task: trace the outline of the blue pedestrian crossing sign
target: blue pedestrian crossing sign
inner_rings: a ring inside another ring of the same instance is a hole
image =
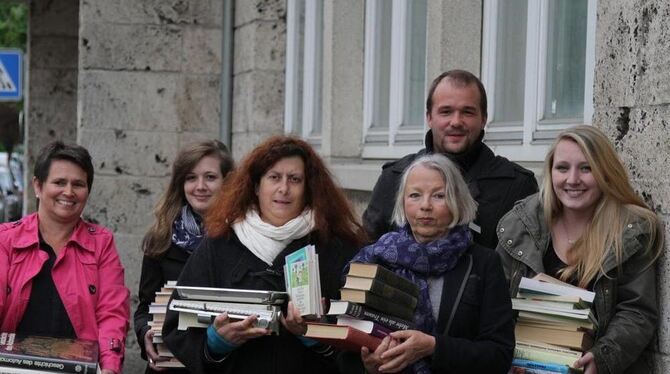
[[[19,101],[22,99],[23,91],[23,55],[22,51],[15,49],[0,49],[0,101]]]

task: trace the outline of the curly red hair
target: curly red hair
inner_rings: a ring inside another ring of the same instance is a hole
[[[299,156],[303,160],[305,167],[305,203],[312,209],[315,220],[315,231],[320,241],[325,242],[332,237],[336,237],[352,245],[361,246],[365,241],[364,232],[361,225],[355,217],[352,207],[341,189],[335,184],[329,171],[322,160],[308,143],[296,137],[290,136],[273,136],[257,147],[244,159],[239,168],[232,172],[226,179],[206,217],[206,229],[210,237],[228,236],[231,232],[233,223],[244,218],[249,209],[258,209],[259,205],[256,190],[262,176],[275,164],[283,158]]]

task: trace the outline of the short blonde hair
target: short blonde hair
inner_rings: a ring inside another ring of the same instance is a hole
[[[404,207],[404,192],[407,182],[408,176],[415,168],[420,166],[437,171],[441,174],[446,186],[445,191],[447,205],[453,218],[448,228],[452,228],[457,225],[468,225],[475,219],[477,210],[477,204],[472,197],[464,180],[458,168],[453,162],[443,155],[439,154],[429,154],[418,158],[410,164],[403,173],[396,197],[392,218],[393,222],[399,226],[404,226],[407,222]]]

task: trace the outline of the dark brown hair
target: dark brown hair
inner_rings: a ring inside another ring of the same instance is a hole
[[[315,219],[315,231],[320,241],[324,242],[333,237],[337,237],[352,245],[360,246],[365,240],[362,227],[356,219],[350,204],[341,189],[335,185],[331,175],[322,160],[306,142],[293,136],[273,136],[254,149],[224,183],[213,206],[207,214],[206,225],[208,235],[212,237],[226,236],[231,233],[233,223],[244,218],[249,209],[258,209],[259,205],[256,190],[263,175],[281,159],[297,156],[303,160],[305,169],[305,203],[312,209]]]
[[[480,110],[484,118],[487,117],[487,98],[486,91],[480,79],[470,72],[463,70],[456,69],[444,72],[434,79],[429,88],[426,101],[426,114],[431,114],[433,103],[433,96],[436,89],[440,82],[442,82],[445,78],[464,86],[468,86],[475,83],[480,95]]]
[[[87,186],[89,193],[91,189],[94,177],[94,169],[91,157],[87,149],[82,146],[75,144],[65,144],[60,141],[55,141],[48,144],[42,148],[36,160],[33,171],[34,176],[41,185],[45,182],[48,177],[52,161],[57,160],[63,160],[71,162],[80,167],[87,174]]]

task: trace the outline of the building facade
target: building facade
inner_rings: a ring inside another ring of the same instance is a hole
[[[97,177],[85,214],[114,231],[132,293],[136,295],[141,259],[139,244],[151,218],[151,210],[166,184],[176,150],[184,144],[204,138],[220,138],[230,146],[237,160],[270,134],[291,133],[302,136],[316,147],[359,210],[363,209],[383,163],[423,148],[425,92],[432,78],[453,67],[469,70],[481,76],[489,93],[489,115],[485,141],[493,150],[538,172],[547,148],[560,129],[583,122],[601,128],[609,135],[629,169],[635,188],[666,222],[666,237],[670,237],[670,171],[663,167],[670,162],[670,25],[670,4],[662,0],[537,1],[519,0],[199,0],[175,1],[134,0],[32,1],[31,5],[28,68],[26,158],[30,168],[41,145],[57,138],[82,144],[92,152]],[[666,254],[658,264],[661,317],[655,357],[658,373],[670,371],[670,268]],[[140,372],[143,364],[133,337],[129,339],[125,372]],[[33,193],[26,192],[27,205],[34,207]]]

